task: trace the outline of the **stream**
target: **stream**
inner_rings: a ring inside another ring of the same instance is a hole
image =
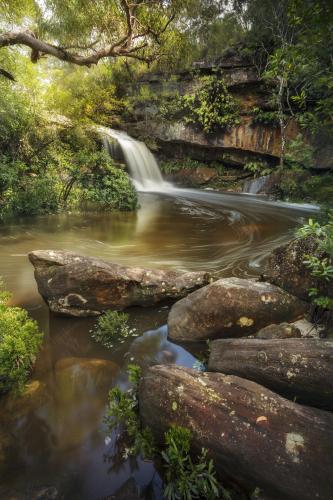
[[[30,395],[21,399],[3,398],[0,402],[0,440],[5,443],[5,462],[1,462],[0,447],[0,499],[38,499],[38,492],[44,488],[55,487],[63,499],[97,500],[114,494],[125,484],[134,486],[148,498],[162,499],[161,479],[153,463],[137,457],[120,461],[115,448],[115,436],[107,437],[103,420],[109,390],[113,386],[127,387],[126,367],[129,362],[144,364],[171,363],[192,367],[197,358],[185,348],[168,342],[166,325],[168,306],[161,306],[147,309],[133,308],[128,310],[133,337],[115,342],[113,349],[107,350],[93,341],[89,334],[95,320],[58,317],[51,315],[38,293],[27,253],[39,249],[64,249],[126,265],[194,271],[206,269],[219,276],[258,277],[264,270],[265,262],[270,250],[291,239],[296,228],[306,220],[315,207],[275,202],[251,195],[221,193],[210,191],[177,189],[165,184],[161,190],[151,185],[139,194],[140,209],[135,213],[64,214],[18,219],[0,227],[0,275],[13,295],[13,304],[25,307],[38,322],[45,335],[45,341],[30,383]]]

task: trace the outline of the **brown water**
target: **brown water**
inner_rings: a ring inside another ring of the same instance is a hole
[[[148,498],[161,499],[161,480],[151,462],[145,462],[139,457],[122,461],[115,459],[115,436],[106,437],[103,421],[108,390],[116,384],[126,388],[127,381],[125,369],[128,362],[149,363],[175,363],[192,367],[196,358],[182,347],[168,342],[165,324],[168,311],[166,307],[147,309],[130,309],[130,323],[136,334],[124,342],[116,342],[112,350],[107,350],[93,342],[89,334],[94,320],[49,316],[48,310],[38,294],[27,252],[38,249],[65,249],[129,265],[189,270],[208,269],[220,275],[253,276],[263,272],[266,257],[271,249],[290,238],[294,230],[308,215],[307,207],[292,207],[249,196],[187,190],[174,190],[169,195],[141,194],[141,209],[136,213],[74,215],[61,215],[20,220],[0,227],[0,274],[13,294],[13,302],[29,309],[45,333],[45,342],[26,396],[15,400],[7,398],[0,400],[0,498],[34,498],[35,493],[44,487],[55,486],[64,499],[99,499],[115,493],[129,478],[140,491],[146,491]]]

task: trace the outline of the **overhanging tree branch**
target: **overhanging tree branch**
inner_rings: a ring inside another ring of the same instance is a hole
[[[72,44],[68,46],[55,44],[39,39],[34,32],[27,30],[23,30],[0,33],[0,48],[18,45],[22,45],[31,48],[31,61],[35,63],[43,56],[47,55],[55,57],[60,60],[81,66],[89,66],[97,64],[102,58],[131,57],[149,63],[160,56],[159,51],[157,46],[160,44],[159,36],[167,30],[172,22],[175,18],[175,13],[168,8],[169,12],[164,10],[165,22],[159,29],[152,25],[150,22],[142,24],[139,19],[140,13],[138,9],[142,7],[146,3],[139,0],[120,0],[124,17],[124,27],[123,32],[118,35],[118,39],[111,41],[114,36],[110,33],[110,43],[100,47],[102,39],[84,44]],[[161,7],[160,1],[152,0],[145,5],[152,7],[153,5],[157,8]]]
[[[68,51],[70,50],[39,40],[31,31],[20,31],[18,32],[8,32],[0,35],[0,47],[3,47],[17,45],[24,45],[32,49],[31,58],[33,62],[37,62],[41,55],[42,54],[54,56],[60,60],[82,66],[88,66],[97,64],[101,58],[125,56],[131,53],[131,57],[135,57],[135,53],[148,44],[138,46],[138,47],[127,48],[123,47],[127,40],[127,36],[122,39],[118,42],[98,50],[94,49],[87,55],[82,55]],[[143,59],[141,55],[139,59]]]

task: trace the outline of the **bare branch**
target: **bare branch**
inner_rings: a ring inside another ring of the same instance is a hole
[[[7,71],[1,68],[0,69],[0,75],[1,75],[10,80],[14,82],[16,81],[13,75]]]

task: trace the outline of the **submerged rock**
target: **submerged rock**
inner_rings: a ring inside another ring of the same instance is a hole
[[[277,339],[220,339],[212,342],[209,359],[208,370],[243,377],[254,381],[295,401],[328,410],[333,410],[333,341],[320,339],[304,339],[297,338],[284,341]]]
[[[211,281],[210,273],[203,272],[188,272],[184,273],[170,270],[144,269],[137,267],[126,267],[94,258],[81,256],[71,252],[42,250],[30,252],[29,258],[35,269],[35,277],[38,285],[38,289],[51,310],[56,313],[74,316],[96,316],[108,309],[122,310],[130,306],[137,305],[147,307],[166,300],[176,300],[205,285]]]
[[[206,339],[250,335],[273,322],[292,321],[302,317],[306,310],[306,305],[298,299],[290,295],[282,289],[268,283],[255,281],[251,279],[229,278],[223,278],[199,290],[192,293],[172,306],[168,319],[169,335],[170,339],[177,341],[201,341]]]
[[[218,475],[223,479],[230,479],[241,484],[249,491],[259,488],[263,494],[263,498],[293,500],[326,500],[331,497],[333,486],[333,459],[331,445],[333,438],[333,415],[329,412],[301,406],[279,396],[258,384],[235,376],[229,376],[218,373],[199,373],[194,370],[176,367],[159,365],[149,369],[142,380],[139,391],[140,411],[144,424],[151,428],[158,441],[162,442],[164,433],[172,425],[179,425],[189,428],[192,432],[195,451],[199,451],[203,447],[207,448],[214,461]]]

